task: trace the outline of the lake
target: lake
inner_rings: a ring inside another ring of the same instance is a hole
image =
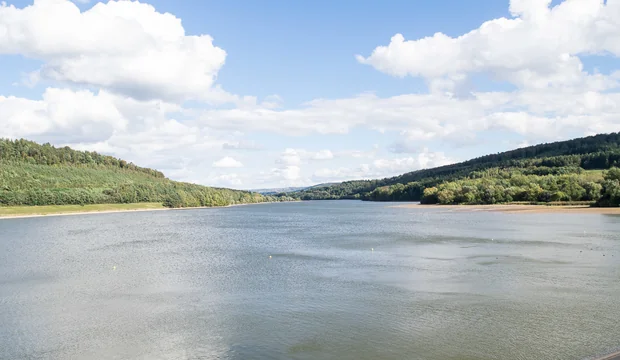
[[[265,204],[227,208],[47,217],[0,220],[0,359],[463,359],[582,359],[617,349],[620,345],[620,216],[587,214],[514,214],[424,209],[391,208],[391,204],[350,201]]]

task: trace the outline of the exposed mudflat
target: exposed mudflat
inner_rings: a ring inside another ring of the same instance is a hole
[[[440,209],[454,211],[484,211],[510,213],[544,213],[591,214],[620,214],[620,207],[612,208],[599,208],[580,205],[572,206],[557,206],[535,205],[433,205],[411,204],[392,205],[391,207],[398,208],[427,209]]]

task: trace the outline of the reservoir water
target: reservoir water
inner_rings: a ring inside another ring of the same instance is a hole
[[[620,348],[620,216],[589,214],[514,214],[421,208],[417,209],[392,208],[391,204],[348,201],[329,201],[256,205],[227,208],[47,217],[0,220],[0,359],[480,359],[584,359]]]

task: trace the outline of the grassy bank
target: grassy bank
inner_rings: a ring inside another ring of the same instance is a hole
[[[145,210],[160,210],[167,209],[160,203],[131,203],[127,204],[91,204],[80,206],[82,205],[57,205],[35,206],[6,206],[0,207],[0,217],[32,216],[41,215],[53,215],[79,213],[106,212]]]

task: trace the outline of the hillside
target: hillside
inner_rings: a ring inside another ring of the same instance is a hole
[[[160,202],[169,207],[217,206],[244,203],[253,203],[284,200],[284,198],[271,197],[249,192],[210,187],[173,181],[166,178],[160,171],[140,167],[126,161],[92,152],[77,151],[67,147],[57,148],[47,144],[42,145],[26,140],[10,140],[0,139],[0,206],[33,205],[71,205]]]
[[[532,146],[501,153],[489,155],[450,165],[407,173],[399,176],[377,180],[350,181],[330,186],[318,187],[295,193],[298,197],[305,200],[316,199],[358,199],[380,201],[420,201],[428,203],[463,204],[488,204],[518,201],[529,202],[573,201],[596,201],[601,205],[613,205],[615,200],[598,201],[602,196],[608,198],[614,198],[609,193],[614,191],[614,172],[605,175],[601,172],[591,171],[610,169],[620,164],[620,133],[612,133]]]

